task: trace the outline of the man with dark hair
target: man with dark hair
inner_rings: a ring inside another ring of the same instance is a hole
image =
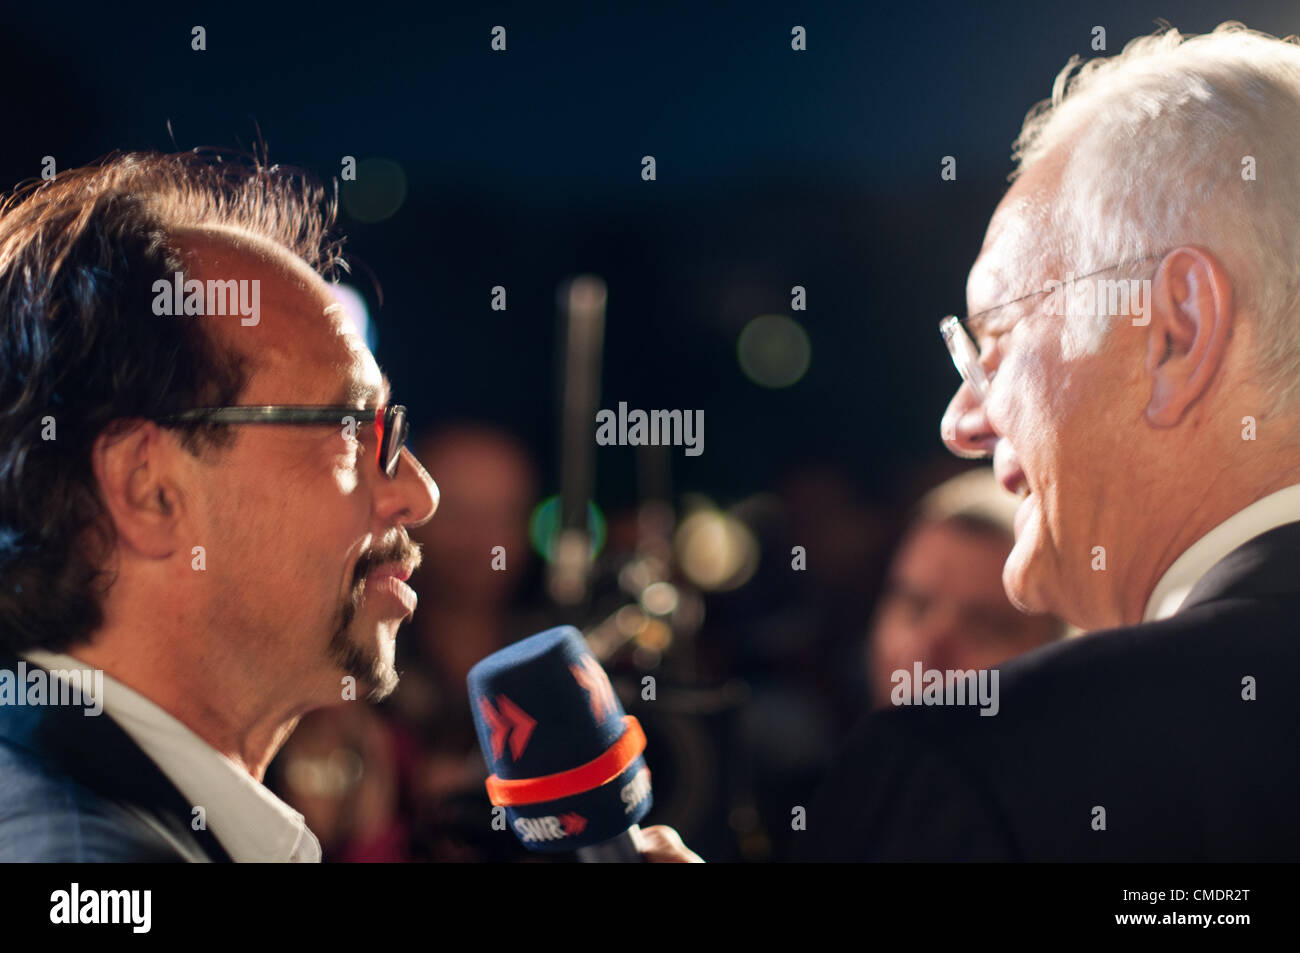
[[[127,154],[20,191],[0,211],[0,860],[318,860],[319,844],[298,815],[260,784],[268,763],[305,711],[363,696],[384,697],[396,684],[393,656],[397,628],[415,611],[415,593],[404,583],[420,559],[407,531],[433,516],[439,490],[405,446],[405,409],[391,402],[387,381],[322,275],[338,264],[331,203],[304,177],[254,163],[215,162],[198,155]],[[95,672],[104,716],[65,703],[71,676]]]

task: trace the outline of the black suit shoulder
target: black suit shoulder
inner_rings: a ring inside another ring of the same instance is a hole
[[[1300,709],[1292,695],[1300,676],[1296,598],[1230,597],[1200,603],[1164,621],[1089,634],[1024,655],[999,671],[997,715],[981,716],[977,707],[903,707],[870,716],[860,725],[809,810],[808,859],[1131,860],[1300,860],[1300,835],[1292,813],[1300,795]],[[830,825],[812,836],[817,818]],[[1253,679],[1255,700],[1243,697]]]

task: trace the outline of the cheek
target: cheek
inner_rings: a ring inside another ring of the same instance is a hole
[[[912,626],[908,622],[903,612],[896,609],[886,609],[882,614],[872,642],[872,654],[881,663],[891,663],[900,655],[907,651],[911,643]]]
[[[353,460],[346,458],[340,458],[332,469],[332,488],[340,495],[349,496],[355,493],[360,483],[359,474]]]
[[[1036,364],[1037,358],[1033,352],[1020,351],[1005,358],[998,367],[988,407],[988,416],[998,432],[1009,440],[1023,463],[1037,441],[1038,422],[1034,419],[1043,406],[1042,379]]]
[[[991,669],[996,667],[1022,653],[1024,650],[1014,646],[983,646],[969,650],[969,653],[963,661],[962,668]]]
[[[1002,391],[995,393],[988,413],[1001,433],[1008,438],[1020,461],[1035,482],[1053,480],[1060,467],[1056,458],[1078,408],[1077,366],[1062,361],[1058,342],[1040,336],[1026,339],[999,366],[997,376],[1005,379]]]
[[[364,443],[355,436],[346,437],[338,442],[339,451],[330,458],[330,488],[333,493],[342,496],[349,496],[356,493],[361,483],[361,467],[371,458]]]
[[[1092,339],[1095,330],[1089,323],[1096,319],[1080,318],[1057,318],[1065,321],[1061,334],[1061,353],[1064,361],[1074,361],[1085,357],[1095,345]]]
[[[280,597],[292,602],[298,593],[306,600],[317,601],[337,588],[358,543],[366,534],[367,513],[361,503],[356,469],[341,460],[309,477],[301,472],[277,491],[261,485],[247,489],[243,492],[238,543],[245,571],[264,579],[267,575],[291,581]]]
[[[230,564],[236,571],[252,565],[259,565],[278,557],[288,530],[294,519],[291,494],[280,492],[268,482],[239,482],[224,480],[213,491],[209,499],[209,523],[221,547],[229,553]]]

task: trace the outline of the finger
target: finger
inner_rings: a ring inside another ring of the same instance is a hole
[[[653,825],[639,831],[641,852],[648,862],[657,863],[704,863],[703,859],[686,847],[679,834],[671,827],[664,825]]]

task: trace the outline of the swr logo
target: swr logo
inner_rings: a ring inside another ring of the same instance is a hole
[[[566,834],[571,836],[581,833],[587,825],[587,819],[583,817],[575,812],[569,812],[559,816],[560,822]]]
[[[494,760],[500,760],[508,737],[512,755],[516,762],[523,753],[537,722],[506,696],[502,694],[497,696],[497,704],[500,710],[495,709],[485,696],[480,696],[478,700],[480,711],[484,719],[489,725],[491,734],[490,741]]]
[[[524,842],[538,842],[559,840],[579,834],[587,827],[587,819],[575,812],[568,812],[558,816],[551,815],[532,818],[516,818],[514,824],[517,836]]]

